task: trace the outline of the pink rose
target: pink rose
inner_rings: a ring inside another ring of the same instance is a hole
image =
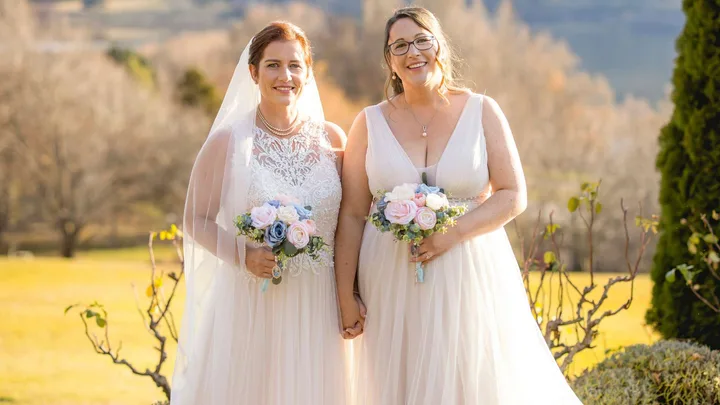
[[[303,221],[302,221],[307,227],[308,230],[310,235],[312,236],[316,234],[317,230],[316,224],[314,220],[310,219],[308,219]]]
[[[425,207],[426,197],[424,194],[420,193],[416,193],[414,199],[413,197],[413,202],[415,202],[416,206],[419,207]]]
[[[295,197],[283,194],[279,194],[275,198],[280,204],[284,206],[288,206],[294,204],[298,204],[301,202]]]
[[[272,224],[277,218],[277,209],[269,204],[265,204],[259,207],[255,207],[251,209],[251,214],[252,224],[255,228],[262,229],[266,228]]]
[[[385,215],[389,222],[397,224],[405,225],[409,223],[414,219],[417,212],[417,206],[412,200],[400,200],[398,201],[393,201],[388,204],[385,210]]]
[[[432,229],[436,226],[437,220],[436,214],[431,208],[426,207],[419,208],[415,217],[415,221],[422,230],[427,230]]]
[[[309,242],[310,238],[310,233],[307,224],[301,221],[293,223],[289,228],[287,235],[287,240],[294,246],[299,249],[301,249],[307,246]]]

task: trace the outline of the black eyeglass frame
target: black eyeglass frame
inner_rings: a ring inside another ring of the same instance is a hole
[[[428,50],[434,47],[436,40],[435,36],[429,35],[421,36],[416,38],[412,41],[409,42],[402,39],[400,39],[392,43],[387,45],[387,51],[395,56],[401,56],[406,54],[409,50],[411,45],[415,47],[418,51]],[[392,46],[399,43],[405,43],[408,45],[406,51],[401,53],[397,53],[393,52]],[[415,42],[419,40],[424,40],[429,39],[430,46],[426,48],[419,48]]]

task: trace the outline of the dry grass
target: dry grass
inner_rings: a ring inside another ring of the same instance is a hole
[[[83,333],[81,322],[75,313],[63,314],[65,306],[76,302],[89,303],[96,299],[107,306],[113,341],[123,340],[123,355],[138,364],[151,365],[157,355],[152,348],[154,342],[144,330],[135,307],[132,283],[136,284],[141,296],[148,282],[148,267],[144,248],[117,251],[95,252],[75,260],[40,258],[32,260],[0,259],[0,304],[3,320],[0,324],[0,403],[31,405],[48,404],[149,404],[164,397],[150,380],[135,376],[123,367],[112,364],[109,359],[95,354]],[[597,349],[579,356],[573,369],[575,373],[603,358],[605,350],[634,343],[648,343],[656,339],[643,325],[643,316],[649,302],[651,285],[648,277],[642,274],[637,282],[636,299],[630,310],[603,323]],[[628,290],[618,292],[610,297],[611,304],[623,300]],[[172,358],[164,370],[168,375],[172,369]],[[170,346],[169,353],[174,357],[175,347]],[[176,308],[181,308],[181,300],[176,302]]]
[[[136,376],[124,368],[111,363],[110,359],[95,354],[83,333],[82,324],[75,312],[62,315],[65,307],[76,302],[87,303],[97,300],[105,305],[109,313],[109,322],[113,341],[123,341],[122,355],[143,367],[150,366],[157,356],[153,348],[154,341],[143,329],[141,320],[135,306],[132,284],[136,284],[141,295],[148,281],[148,266],[142,262],[77,259],[73,261],[43,258],[30,261],[0,259],[0,303],[4,318],[0,325],[0,398],[11,404],[149,404],[164,397],[162,392],[154,387],[152,382]],[[164,368],[166,373],[173,369],[171,363]],[[172,345],[169,353],[174,353],[175,349]]]

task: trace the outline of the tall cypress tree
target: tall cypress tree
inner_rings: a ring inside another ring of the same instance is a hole
[[[720,283],[712,278],[700,254],[691,254],[687,247],[691,232],[687,226],[680,223],[684,218],[691,227],[700,230],[705,229],[700,217],[720,208],[720,0],[683,0],[683,9],[686,15],[686,24],[676,43],[678,54],[673,77],[674,89],[672,97],[675,107],[671,120],[662,130],[659,139],[660,149],[656,164],[662,175],[660,191],[661,217],[660,223],[661,233],[652,271],[653,288],[652,305],[645,317],[665,338],[688,338],[720,350],[720,316],[698,300],[681,277],[673,283],[665,279],[666,273],[676,266],[685,263],[700,271],[692,282],[720,296]],[[720,231],[716,225],[714,230],[716,234]]]

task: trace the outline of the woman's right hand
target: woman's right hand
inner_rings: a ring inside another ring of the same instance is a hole
[[[245,260],[245,264],[249,272],[260,278],[271,279],[272,277],[272,271],[276,264],[276,260],[271,250],[267,247],[253,247],[247,246],[246,249]]]
[[[342,327],[341,334],[344,339],[353,339],[363,333],[366,313],[365,306],[359,295],[353,294],[352,298],[348,297],[345,299],[340,301],[341,321],[342,322],[341,329]]]

